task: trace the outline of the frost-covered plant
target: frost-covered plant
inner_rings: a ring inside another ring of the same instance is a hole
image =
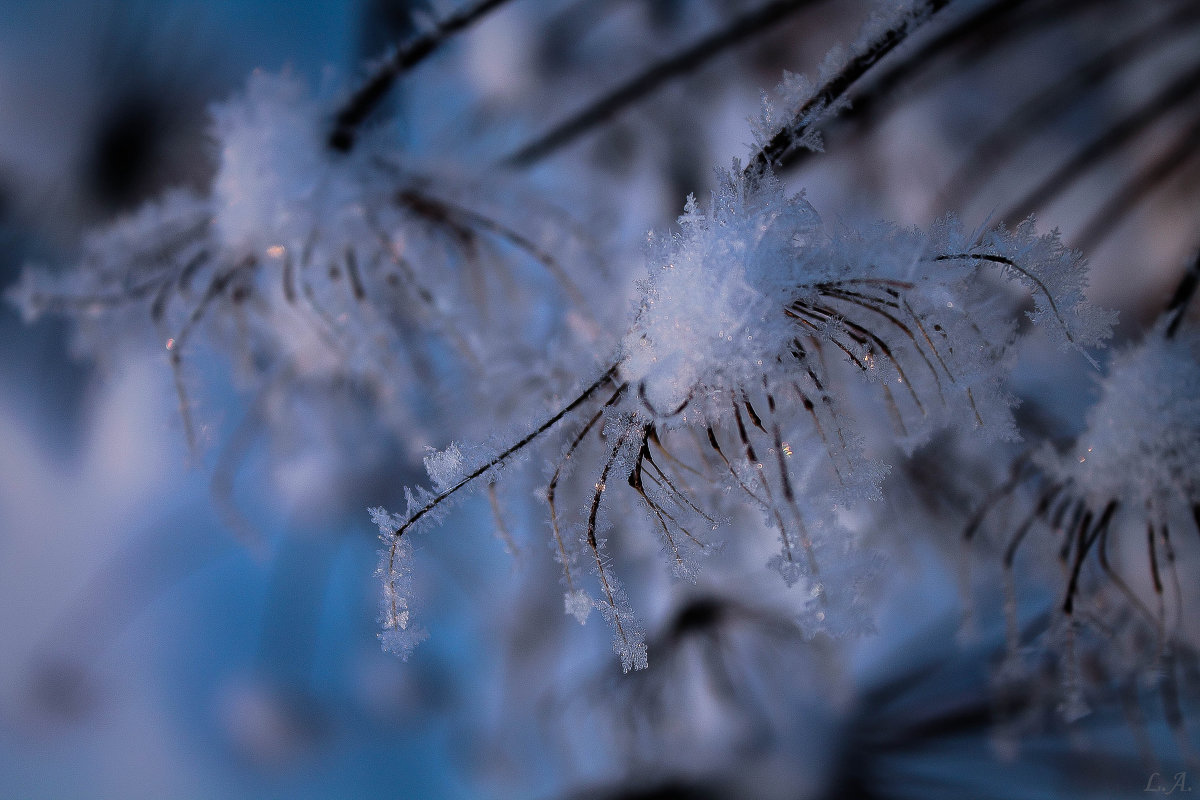
[[[1034,490],[1032,504],[1017,526],[1004,531],[1003,552],[1007,657],[1000,674],[1003,682],[1029,681],[1031,667],[1019,620],[1014,564],[1022,548],[1057,557],[1060,577],[1052,624],[1041,634],[1051,649],[1062,653],[1060,709],[1069,719],[1086,714],[1088,689],[1136,678],[1160,684],[1172,723],[1179,733],[1176,657],[1195,650],[1195,638],[1186,628],[1186,610],[1195,599],[1177,555],[1183,545],[1171,532],[1200,525],[1200,337],[1179,325],[1200,275],[1200,260],[1189,269],[1168,310],[1141,341],[1114,354],[1098,384],[1099,398],[1086,414],[1086,429],[1061,451],[1045,443],[1016,461],[1010,478],[977,511],[966,532],[970,538],[1000,504],[1028,486]]]
[[[437,492],[412,493],[401,524],[381,532],[392,541],[387,564],[403,575],[398,546],[410,529],[436,514],[450,497],[474,481],[496,479],[495,471],[564,420],[576,420],[544,489],[558,558],[563,565],[568,611],[584,618],[588,605],[573,568],[580,545],[600,584],[599,607],[614,627],[616,649],[626,669],[646,665],[642,637],[611,570],[601,534],[613,487],[625,483],[657,532],[676,576],[694,580],[700,559],[715,547],[711,534],[732,511],[730,497],[759,509],[781,544],[771,563],[789,586],[804,582],[802,624],[809,634],[861,628],[853,573],[831,581],[827,568],[842,569],[854,538],[834,512],[879,497],[887,466],[874,456],[882,443],[869,441],[855,418],[889,413],[892,439],[911,449],[936,429],[953,424],[993,439],[1014,438],[1010,400],[999,384],[1016,329],[1001,311],[989,278],[997,274],[1022,283],[1035,300],[1031,318],[1053,329],[1064,346],[1095,346],[1105,337],[1112,317],[1084,303],[1085,268],[1080,254],[1065,249],[1054,235],[1036,237],[1031,221],[1011,233],[999,231],[967,237],[952,219],[925,232],[878,224],[863,232],[830,230],[803,196],[789,196],[771,174],[746,174],[734,168],[706,208],[690,198],[676,234],[650,238],[650,269],[627,333],[603,374],[563,408],[513,445],[464,458],[458,446],[426,462]],[[580,501],[577,526],[564,525],[559,487],[567,467],[580,461],[590,446],[598,463]],[[580,529],[578,544],[567,533]]]
[[[209,194],[177,190],[87,238],[79,265],[63,274],[30,267],[9,294],[30,321],[47,312],[67,314],[78,321],[76,341],[82,355],[113,360],[128,347],[160,347],[172,367],[188,444],[197,445],[189,355],[206,345],[228,357],[242,388],[255,394],[263,425],[277,439],[297,427],[291,399],[306,388],[349,400],[330,412],[359,414],[358,429],[387,431],[413,455],[444,436],[430,407],[430,392],[452,393],[494,420],[526,390],[521,380],[554,381],[557,364],[599,333],[594,319],[603,304],[587,302],[565,265],[580,269],[594,261],[577,234],[544,204],[500,189],[451,180],[448,167],[435,183],[412,168],[384,131],[367,131],[347,153],[329,146],[328,113],[339,93],[332,84],[315,95],[294,75],[254,73],[242,94],[212,108],[216,171]],[[507,395],[491,388],[497,373],[510,377]],[[539,313],[513,314],[510,309],[534,307]]]
[[[1018,280],[1034,300],[1030,315],[1063,344],[1081,350],[1106,338],[1113,317],[1085,304],[1085,264],[1054,235],[1036,236],[1031,219],[1016,229],[966,235],[951,217],[925,232],[881,224],[859,231],[829,229],[802,196],[788,196],[769,168],[796,146],[813,146],[812,126],[837,108],[849,86],[941,4],[933,2],[871,24],[853,50],[828,61],[817,83],[787,81],[788,118],[761,142],[745,171],[735,164],[706,208],[690,198],[676,233],[649,240],[650,270],[626,334],[594,381],[537,427],[504,447],[452,448],[426,460],[435,491],[409,491],[404,514],[375,516],[386,545],[382,569],[388,598],[411,569],[401,545],[413,529],[441,516],[449,500],[473,482],[496,483],[500,469],[521,457],[561,423],[573,425],[558,446],[544,491],[557,561],[562,565],[566,610],[583,621],[596,605],[614,628],[614,646],[625,670],[647,665],[644,637],[612,568],[604,534],[609,520],[626,515],[613,506],[612,486],[625,484],[659,538],[676,577],[695,580],[700,559],[718,546],[713,534],[745,503],[758,510],[781,544],[771,563],[788,585],[805,584],[797,615],[808,635],[864,628],[858,589],[866,574],[848,570],[856,537],[837,513],[879,496],[887,467],[875,454],[891,440],[910,450],[939,428],[955,424],[994,439],[1015,438],[1011,402],[1000,385],[1016,330],[998,298],[993,277]],[[577,464],[592,462],[587,484],[576,488],[578,517],[572,522],[561,486]],[[885,441],[871,441],[856,419],[881,410],[891,417],[893,432]],[[598,580],[598,601],[580,586],[577,562],[582,557]],[[393,636],[395,613],[385,613],[385,638]]]
[[[91,357],[111,357],[114,337],[137,336],[167,350],[190,438],[193,427],[185,357],[203,342],[231,356],[272,427],[289,425],[297,386],[361,399],[358,411],[419,454],[427,443],[452,444],[424,458],[432,489],[407,489],[404,512],[370,509],[385,545],[381,556],[383,646],[405,657],[427,634],[413,618],[413,532],[435,521],[470,487],[527,496],[536,488],[562,577],[565,611],[583,622],[597,608],[613,628],[615,649],[626,671],[648,665],[645,634],[613,565],[619,546],[640,536],[655,537],[674,578],[697,582],[720,547],[749,549],[755,535],[770,540],[768,562],[787,588],[795,620],[806,637],[848,635],[870,629],[869,586],[881,572],[866,529],[885,526],[863,507],[885,494],[891,469],[937,435],[975,437],[990,445],[1019,438],[1007,376],[1026,331],[1085,357],[1106,338],[1115,317],[1086,303],[1086,263],[1057,233],[1037,234],[1033,219],[968,232],[951,214],[922,229],[878,222],[830,222],[776,176],[801,151],[822,149],[821,127],[851,109],[852,87],[945,7],[949,0],[906,2],[872,16],[853,45],[832,51],[813,80],[788,73],[752,128],[756,143],[746,166],[735,163],[705,203],[690,196],[674,230],[649,237],[645,272],[628,315],[615,321],[605,308],[621,295],[620,270],[589,258],[572,229],[517,178],[499,169],[464,179],[470,164],[426,164],[394,145],[388,128],[364,125],[393,81],[449,37],[504,1],[470,3],[379,62],[372,78],[337,109],[337,87],[312,92],[293,75],[253,74],[242,94],[214,108],[215,176],[208,193],[173,192],[87,240],[81,264],[63,276],[28,269],[14,296],[28,317],[62,311],[77,319],[80,345]],[[1004,554],[1010,577],[1015,550],[1036,522],[1061,536],[1066,585],[1061,614],[1073,619],[1086,592],[1088,555],[1097,554],[1099,570],[1168,641],[1160,565],[1175,566],[1168,527],[1196,509],[1194,391],[1196,358],[1194,336],[1155,336],[1116,359],[1076,449],[1020,462],[1015,488],[1036,466],[1045,486]],[[737,21],[738,29],[678,53],[501,163],[525,167],[669,73],[687,68],[801,4],[771,3]],[[1146,520],[1155,592],[1147,603],[1107,562],[1105,542],[1126,519]],[[1157,422],[1131,432],[1121,418],[1146,409],[1142,387],[1154,387]],[[458,401],[461,414],[433,414],[431,388]],[[1011,303],[1021,293],[1032,325],[1023,327]]]

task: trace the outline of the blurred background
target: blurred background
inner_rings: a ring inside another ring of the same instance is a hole
[[[403,486],[424,480],[401,441],[363,448],[363,431],[313,430],[296,442],[267,441],[243,431],[249,401],[219,379],[206,387],[197,413],[209,446],[189,454],[162,351],[100,366],[72,355],[70,322],[52,317],[27,326],[7,303],[0,318],[0,796],[25,798],[458,797],[1136,797],[1158,772],[1170,786],[1189,758],[1154,693],[1143,687],[1070,727],[1052,721],[1016,740],[997,728],[992,683],[1002,631],[997,588],[964,589],[957,539],[977,500],[1005,465],[967,458],[969,470],[949,473],[937,446],[909,463],[903,574],[882,592],[874,636],[841,644],[803,641],[786,620],[737,599],[666,590],[651,598],[651,670],[622,678],[601,624],[565,620],[541,522],[515,519],[520,555],[508,558],[483,503],[464,504],[453,520],[464,533],[421,539],[417,582],[430,638],[404,663],[380,651],[376,635],[376,534],[363,508],[399,504]],[[1037,215],[1092,259],[1094,302],[1121,311],[1117,343],[1135,340],[1157,316],[1199,242],[1200,5],[1186,0],[996,0],[960,3],[871,74],[841,117],[824,126],[825,154],[801,154],[781,175],[829,220],[879,218],[921,225],[954,211],[969,230]],[[691,191],[704,198],[719,167],[750,152],[752,119],[785,70],[814,74],[832,46],[853,41],[874,3],[728,0],[511,0],[404,79],[387,100],[397,144],[413,162],[480,175],[499,168],[582,225],[634,276],[645,232],[667,228]],[[29,262],[65,269],[77,260],[86,234],[179,184],[205,190],[216,168],[207,107],[241,89],[252,70],[291,71],[318,85],[330,69],[352,86],[369,60],[455,8],[443,0],[361,0],[357,3],[41,0],[6,4],[0,29],[0,288],[11,286]],[[1075,433],[1096,390],[1082,359],[1024,353],[1014,382],[1029,429],[1058,439]],[[635,87],[558,139],[541,138],[621,85]]]

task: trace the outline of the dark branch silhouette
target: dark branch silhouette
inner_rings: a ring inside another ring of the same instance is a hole
[[[1001,216],[1002,220],[1019,221],[1046,207],[1100,162],[1133,141],[1169,113],[1200,91],[1200,65],[1195,65],[1169,83],[1130,114],[1122,118],[1051,173]]]
[[[770,32],[777,23],[802,10],[824,0],[776,0],[734,20],[722,30],[715,32],[680,52],[654,64],[644,71],[590,104],[533,141],[519,148],[502,160],[504,164],[516,167],[530,166],[569,144],[651,93],[672,79],[689,74],[728,49],[756,35]]]
[[[846,94],[850,87],[872,67],[907,39],[910,34],[948,4],[950,0],[928,0],[916,9],[914,17],[908,17],[880,34],[861,52],[852,58],[835,74],[821,84],[812,95],[752,158],[745,168],[745,175],[759,174],[780,166],[805,138],[809,130],[820,120],[825,110],[838,103]]]
[[[336,114],[334,128],[329,139],[329,146],[336,151],[347,152],[353,148],[360,127],[382,101],[400,76],[440,48],[446,41],[509,0],[480,0],[438,23],[433,30],[420,36],[397,50],[394,54],[387,58]]]

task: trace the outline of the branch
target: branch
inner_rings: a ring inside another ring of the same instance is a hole
[[[1200,14],[1200,7],[1188,5],[1116,43],[1024,102],[976,146],[968,159],[958,167],[942,192],[947,206],[953,208],[961,207],[968,185],[977,181],[979,176],[993,175],[998,164],[1012,154],[1025,142],[1075,104],[1084,92],[1109,79],[1120,70],[1128,67],[1148,53],[1157,51],[1177,36],[1189,33]]]
[[[978,260],[1001,264],[1021,274],[1031,281],[1044,296],[1050,309],[1063,330],[1066,339],[1072,344],[1079,348],[1078,344],[1073,338],[1068,325],[1059,309],[1052,293],[1046,285],[1038,276],[1022,267],[1014,260],[1004,256],[985,253],[969,253],[946,254],[935,256],[932,261],[969,260]]]
[[[464,8],[437,24],[433,30],[416,38],[387,58],[336,114],[334,128],[328,140],[329,147],[340,152],[348,152],[353,148],[359,127],[384,99],[398,77],[433,53],[452,36],[462,31],[509,0],[478,0],[473,4]]]
[[[851,97],[848,108],[840,122],[853,124],[855,133],[861,135],[874,120],[886,114],[891,107],[912,100],[911,96],[898,91],[902,84],[912,81],[923,70],[928,70],[936,60],[955,47],[959,49],[954,70],[941,70],[935,80],[957,74],[982,60],[999,47],[1012,44],[1021,36],[1044,30],[1078,11],[1090,11],[1116,0],[1059,0],[1047,8],[1034,8],[1027,14],[1018,14],[1029,0],[1000,0],[975,12],[934,36],[875,76],[870,86]],[[787,169],[794,169],[815,153],[811,150],[801,149],[791,152],[780,166]],[[953,208],[958,205],[950,201],[946,206]]]
[[[546,133],[502,159],[502,164],[513,167],[528,167],[610,119],[622,110],[638,101],[672,79],[688,73],[748,38],[771,30],[776,23],[807,7],[824,0],[775,0],[734,20],[727,27],[710,35],[682,51],[655,64],[590,104]]]
[[[1097,163],[1136,138],[1177,106],[1200,91],[1200,63],[1177,77],[1129,115],[1123,118],[1053,172],[1003,215],[1001,220],[1023,220],[1052,202],[1092,168]]]
[[[1200,115],[1191,123],[1169,148],[1118,188],[1088,222],[1075,241],[1074,248],[1089,252],[1114,231],[1118,221],[1136,207],[1139,202],[1173,176],[1184,172],[1183,168],[1195,157],[1200,156],[1195,143],[1200,140]]]
[[[956,45],[971,45],[970,54],[979,58],[987,49],[1000,43],[1002,38],[991,32],[993,26],[1007,14],[1018,8],[1029,0],[998,0],[959,21],[905,56],[879,75],[868,89],[854,97],[846,116],[853,119],[861,130],[875,116],[881,114],[889,102],[899,99],[898,87],[921,70],[930,66],[934,60]],[[800,148],[789,155],[780,167],[794,168],[815,151]]]
[[[614,364],[606,370],[604,374],[568,404],[523,438],[465,476],[455,484],[433,497],[421,508],[406,519],[393,533],[394,538],[399,539],[406,530],[458,491],[490,469],[502,463],[547,431],[590,398],[602,387],[612,381],[620,365]]]
[[[1172,317],[1166,330],[1165,334],[1168,339],[1174,338],[1179,326],[1187,311],[1188,306],[1193,298],[1200,283],[1200,253],[1198,253],[1187,269],[1166,309],[1165,314]],[[1200,528],[1200,513],[1197,517],[1197,524]]]
[[[834,105],[846,94],[850,87],[872,67],[904,41],[912,33],[948,4],[951,0],[925,0],[914,9],[913,15],[906,15],[897,23],[876,36],[867,46],[836,73],[821,84],[812,95],[751,159],[743,173],[748,176],[761,174],[780,165],[823,114],[824,110]]]

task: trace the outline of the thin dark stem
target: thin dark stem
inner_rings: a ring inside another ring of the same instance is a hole
[[[878,74],[869,87],[853,97],[844,119],[855,124],[861,130],[885,112],[888,105],[902,96],[898,89],[920,71],[929,69],[941,55],[957,46],[967,46],[971,55],[977,58],[982,56],[986,48],[998,46],[1004,38],[992,32],[996,23],[1029,0],[999,0],[981,8],[930,39]],[[800,149],[792,152],[780,166],[793,170],[814,153],[810,150]]]
[[[975,147],[970,157],[957,169],[941,194],[948,208],[961,207],[969,185],[978,182],[980,176],[994,175],[997,166],[1027,140],[1078,102],[1088,90],[1107,80],[1119,71],[1132,65],[1147,52],[1153,52],[1167,44],[1175,36],[1188,33],[1200,10],[1196,5],[1188,5],[1119,41],[1022,103]]]
[[[1074,602],[1083,563],[1090,548],[1103,531],[1107,528],[1113,516],[1119,505],[1116,500],[1110,500],[1104,509],[1099,519],[1089,533],[1088,526],[1091,514],[1087,511],[1079,531],[1079,540],[1074,565],[1071,572],[1066,596],[1063,606],[1064,613],[1070,616],[1073,612]]]
[[[769,503],[761,498],[742,481],[733,465],[720,446],[714,430],[711,425],[707,427],[708,441],[711,447],[719,456],[727,468],[730,474],[746,494],[765,508],[770,508]],[[1198,526],[1200,526],[1200,517],[1198,517]]]
[[[1187,269],[1164,313],[1170,318],[1165,334],[1166,338],[1170,339],[1174,338],[1200,283],[1200,253],[1197,254]],[[1200,516],[1198,516],[1198,526],[1200,526]]]
[[[1131,211],[1148,195],[1173,176],[1181,173],[1190,160],[1200,155],[1195,143],[1200,140],[1200,117],[1196,117],[1170,147],[1113,192],[1100,210],[1096,212],[1076,239],[1074,247],[1089,252],[1114,231],[1118,222]]]
[[[913,345],[915,350],[930,370],[935,382],[940,399],[945,405],[945,398],[940,376],[930,359],[920,345],[915,335],[910,328],[886,310],[873,302],[876,299],[849,292],[834,290],[823,290],[821,296],[837,299],[843,302],[861,307],[871,311],[883,317],[909,338]],[[897,309],[899,304],[893,304]],[[950,375],[952,382],[954,376]]]
[[[564,292],[581,311],[588,308],[589,304],[582,292],[555,258],[531,239],[492,218],[471,210],[440,200],[432,200],[444,208],[449,213],[457,214],[467,223],[489,232],[527,254],[543,266],[559,283]]]
[[[628,433],[624,433],[618,438],[603,468],[590,505],[586,531],[587,542],[595,560],[597,574],[605,594],[606,601],[612,613],[612,620],[618,635],[627,648],[632,644],[625,630],[613,585],[605,568],[605,563],[596,534],[598,516],[604,491],[606,490],[608,477],[611,469],[616,462],[621,449],[627,440]]]
[[[1019,527],[1009,542],[1003,556],[1003,564],[1006,569],[1011,569],[1014,564],[1017,551],[1024,539],[1036,520],[1044,517],[1046,512],[1064,487],[1060,484],[1053,485],[1040,497],[1034,510]]]
[[[1129,586],[1127,582],[1116,572],[1108,558],[1108,534],[1109,530],[1107,527],[1101,531],[1098,547],[1098,559],[1101,568],[1112,584],[1116,586],[1138,613],[1142,614],[1149,623],[1153,624],[1154,616],[1149,609]]]
[[[917,6],[913,16],[906,16],[894,26],[884,31],[839,70],[820,85],[812,95],[751,159],[743,172],[747,175],[757,175],[782,165],[790,153],[796,149],[807,133],[824,115],[825,110],[836,105],[859,78],[904,41],[915,30],[948,4],[951,0],[927,0]]]
[[[1058,197],[1099,162],[1139,136],[1177,106],[1200,91],[1200,65],[1194,65],[1191,69],[1177,77],[1134,111],[1109,128],[1044,179],[1001,217],[1002,220],[1023,220],[1046,206]]]
[[[546,490],[546,500],[549,507],[551,526],[564,570],[568,592],[575,592],[573,577],[570,570],[570,560],[558,521],[558,514],[555,501],[557,486],[566,464],[591,430],[603,417],[605,410],[616,404],[623,394],[627,384],[622,384],[613,394],[600,410],[596,412],[574,437],[558,464]]]
[[[574,399],[547,420],[516,443],[510,446],[448,488],[432,498],[421,508],[406,519],[392,534],[398,540],[406,530],[459,490],[492,468],[502,463],[536,439],[589,399],[602,387],[612,381],[620,364],[614,364],[606,370],[604,374]]]
[[[1074,339],[1066,322],[1057,306],[1053,295],[1043,281],[1034,274],[1025,269],[1008,257],[991,254],[960,253],[962,254],[945,254],[934,257],[933,261],[963,260],[972,259],[1001,264],[1010,268],[1029,279],[1044,296],[1050,309],[1061,326],[1065,336],[1068,341],[1078,346]]]
[[[681,51],[653,65],[582,109],[535,140],[521,147],[503,159],[502,164],[514,167],[527,167],[539,161],[610,119],[622,110],[638,101],[672,79],[689,74],[728,49],[756,35],[774,30],[777,23],[802,10],[824,0],[776,0],[733,20],[729,25]]]
[[[509,0],[478,0],[441,21],[430,31],[409,42],[387,58],[336,114],[334,128],[328,140],[329,147],[340,152],[348,152],[353,148],[360,126],[381,103],[399,76],[436,51],[449,39]]]
[[[225,291],[240,272],[254,269],[258,262],[254,257],[250,256],[237,264],[215,274],[211,280],[203,295],[191,312],[180,330],[167,341],[168,359],[171,366],[189,453],[195,454],[197,445],[195,430],[191,414],[190,403],[183,375],[183,355],[184,347],[196,327],[203,319],[211,303]]]

